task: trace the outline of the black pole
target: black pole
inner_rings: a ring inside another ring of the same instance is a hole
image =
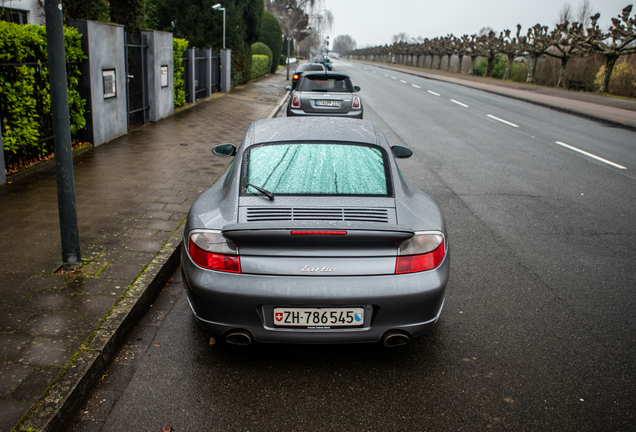
[[[80,253],[73,166],[66,69],[65,47],[64,43],[62,5],[61,0],[45,0],[45,8],[51,105],[53,129],[58,203],[63,263],[63,269],[68,270],[80,268],[82,265]]]

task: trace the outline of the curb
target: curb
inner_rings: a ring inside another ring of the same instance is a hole
[[[420,74],[411,71],[394,68],[371,62],[359,61],[354,62],[375,66],[382,69],[395,71],[409,75],[425,79],[453,84],[480,91],[501,96],[547,108],[557,111],[587,119],[609,126],[625,129],[633,132],[636,131],[636,126],[630,125],[616,121],[570,109],[561,107],[546,103],[508,94],[494,90],[484,89],[465,84]]]
[[[184,224],[182,224],[173,234],[145,269],[139,274],[131,287],[120,299],[81,349],[43,400],[28,414],[26,420],[19,429],[52,432],[64,431],[67,423],[83,404],[90,393],[106,373],[110,364],[114,359],[129,333],[147,311],[179,263]]]
[[[279,103],[270,113],[267,118],[267,119],[274,118],[276,117],[289,96],[291,92],[292,91],[288,91],[281,99]]]

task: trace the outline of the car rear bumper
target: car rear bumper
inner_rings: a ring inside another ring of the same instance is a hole
[[[363,119],[363,110],[361,109],[351,110],[346,113],[328,112],[306,112],[300,109],[292,109],[288,107],[287,112],[287,116],[290,117],[296,116],[300,117],[305,116],[317,117],[321,116],[330,117],[342,117],[359,119]]]
[[[205,329],[218,338],[231,330],[242,329],[248,330],[256,342],[301,343],[335,343],[378,342],[386,331],[393,330],[404,332],[413,337],[423,334],[431,328],[438,319],[442,309],[449,272],[449,255],[437,269],[424,272],[400,275],[335,277],[323,276],[278,276],[222,273],[203,269],[194,264],[184,247],[182,251],[182,267],[187,298],[196,318]],[[359,328],[310,329],[279,327],[274,326],[273,307],[363,307],[365,311],[364,325]]]

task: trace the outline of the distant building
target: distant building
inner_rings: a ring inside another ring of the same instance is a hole
[[[44,0],[0,0],[0,20],[21,24],[32,24],[45,25],[45,21]]]

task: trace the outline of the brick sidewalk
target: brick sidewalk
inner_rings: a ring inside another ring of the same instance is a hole
[[[152,290],[162,287],[176,262],[182,227],[188,210],[198,195],[210,187],[229,161],[215,157],[210,153],[213,145],[228,142],[239,144],[250,122],[269,116],[284,94],[285,75],[281,73],[258,80],[228,94],[218,94],[165,120],[139,128],[116,140],[75,156],[75,179],[81,251],[85,266],[77,275],[55,274],[62,263],[54,165],[8,179],[11,183],[0,188],[0,432],[11,431],[25,418],[22,428],[40,430],[60,422],[60,412],[73,407],[71,391],[87,383],[83,380],[100,361],[105,368],[123,329],[152,301]]]

